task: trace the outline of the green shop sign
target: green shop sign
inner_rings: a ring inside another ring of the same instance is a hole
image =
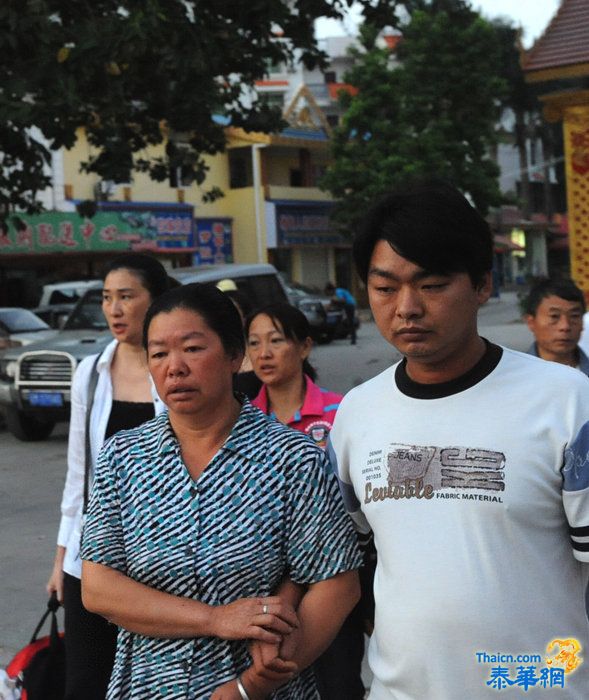
[[[102,212],[98,211],[91,219],[82,217],[75,213],[48,212],[40,215],[29,215],[19,214],[7,220],[7,226],[0,230],[0,254],[37,254],[48,253],[138,250],[158,250],[164,248],[193,249],[193,221],[190,212],[180,212],[117,211]]]

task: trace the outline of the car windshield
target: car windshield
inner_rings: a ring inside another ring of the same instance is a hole
[[[16,309],[0,309],[0,327],[4,328],[6,332],[11,333],[33,332],[50,329],[48,325],[31,311],[26,309],[14,308]]]
[[[80,291],[77,289],[72,288],[68,289],[58,289],[52,292],[47,304],[54,305],[65,303],[74,303],[78,301],[80,297]]]
[[[63,330],[106,330],[108,326],[102,311],[102,289],[95,289],[87,292],[69,316]]]
[[[289,291],[290,292],[300,297],[307,296],[321,297],[325,295],[321,290],[301,284],[296,282],[290,281],[286,281],[285,284]]]

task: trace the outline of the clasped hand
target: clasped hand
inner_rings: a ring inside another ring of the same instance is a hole
[[[270,597],[261,599],[243,599],[222,608],[228,609],[234,606],[233,611],[246,615],[253,612],[254,616],[249,625],[244,622],[247,635],[223,637],[229,639],[250,639],[250,651],[253,663],[241,677],[247,688],[252,700],[260,700],[295,676],[299,669],[293,659],[300,637],[298,621],[294,608],[277,597]],[[210,700],[242,700],[234,679],[216,688]],[[260,613],[260,602],[263,608]],[[233,627],[237,624],[235,619]]]
[[[280,644],[285,636],[289,634],[298,627],[298,619],[293,606],[285,602],[278,596],[260,598],[244,598],[225,605],[213,607],[213,635],[221,639],[234,640],[255,640],[272,644]]]

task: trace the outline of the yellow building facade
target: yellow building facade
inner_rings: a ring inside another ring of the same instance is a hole
[[[270,262],[296,281],[322,287],[329,279],[336,279],[336,270],[351,269],[350,244],[332,225],[328,216],[334,200],[317,187],[317,182],[327,166],[329,157],[329,135],[320,124],[302,124],[293,123],[283,133],[271,135],[245,132],[240,129],[226,128],[226,152],[206,157],[207,175],[204,184],[173,187],[169,182],[154,182],[146,173],[133,173],[129,183],[102,183],[95,174],[80,172],[80,164],[95,155],[83,131],[79,131],[75,147],[63,152],[63,175],[65,199],[74,205],[86,200],[98,200],[98,210],[122,210],[192,208],[195,223],[193,245],[186,246],[186,255],[172,259],[172,265],[196,263],[225,262],[247,263]],[[207,242],[199,239],[200,223],[220,220],[230,227],[231,253],[225,253],[225,260],[204,257],[198,253],[206,248]],[[203,202],[203,194],[215,186],[225,194],[213,202]],[[144,154],[150,158],[164,157],[165,143]]]
[[[317,185],[329,162],[330,127],[308,91],[302,88],[285,114],[288,126],[278,134],[247,133],[240,129],[226,127],[226,150],[214,156],[204,156],[209,173],[201,186],[183,180],[181,172],[171,173],[165,182],[152,181],[146,173],[133,172],[126,183],[103,182],[95,173],[81,172],[81,165],[97,154],[80,129],[74,147],[54,153],[51,186],[43,195],[46,212],[36,215],[17,214],[8,221],[8,230],[0,235],[0,303],[13,306],[27,291],[51,281],[99,277],[106,259],[126,250],[146,251],[156,255],[169,268],[220,263],[272,263],[291,280],[323,289],[328,280],[353,289],[350,241],[332,224],[330,213],[335,201]],[[165,158],[165,142],[135,156],[147,159]],[[203,195],[215,187],[224,194],[213,202],[203,200]]]

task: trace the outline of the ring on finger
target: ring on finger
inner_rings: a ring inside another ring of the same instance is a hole
[[[263,604],[263,613],[265,616],[268,612],[268,606],[267,604]]]

